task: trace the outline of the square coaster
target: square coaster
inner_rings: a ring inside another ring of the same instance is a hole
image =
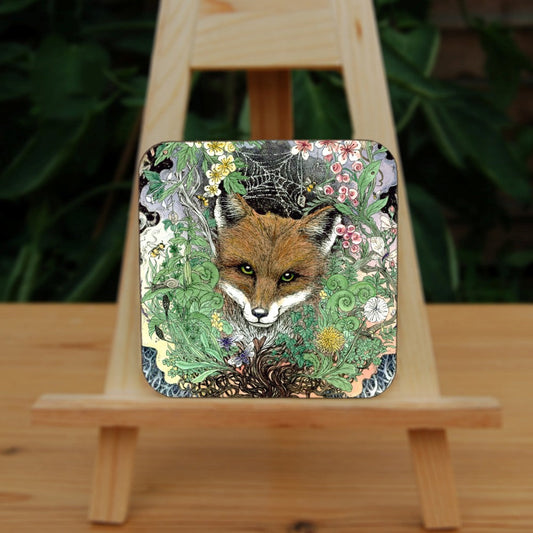
[[[162,394],[174,397],[254,397],[359,398],[376,396],[388,388],[396,373],[397,279],[397,166],[389,150],[377,142],[365,140],[296,140],[292,141],[245,141],[163,142],[151,148],[142,159],[140,171],[140,276],[143,373],[151,386]]]

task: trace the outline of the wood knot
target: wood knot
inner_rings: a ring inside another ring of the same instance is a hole
[[[315,525],[313,523],[305,521],[298,521],[290,526],[287,533],[316,533],[317,530]]]

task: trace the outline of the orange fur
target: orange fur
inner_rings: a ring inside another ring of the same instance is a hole
[[[217,249],[217,266],[220,272],[221,280],[236,288],[246,296],[253,308],[263,308],[268,310],[273,302],[305,290],[309,291],[308,301],[316,296],[321,287],[319,282],[325,271],[327,264],[327,257],[312,237],[323,222],[323,218],[333,208],[325,207],[299,220],[281,217],[271,213],[263,215],[256,213],[240,196],[235,195],[233,208],[241,218],[235,223],[219,227]],[[288,282],[282,281],[282,277],[286,272],[294,273],[294,280]],[[241,269],[242,265],[249,265],[253,270],[253,275],[243,273]]]

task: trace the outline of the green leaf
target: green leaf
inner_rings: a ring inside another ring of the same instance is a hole
[[[423,189],[411,183],[408,187],[408,195],[418,258],[426,296],[429,301],[452,301],[454,297],[452,281],[454,272],[456,268],[456,258],[450,247],[453,246],[453,242],[446,236],[448,232],[441,209],[437,201]]]
[[[350,205],[342,203],[338,203],[334,204],[334,206],[337,211],[348,216],[352,216],[354,215],[354,211],[352,207],[350,207]]]
[[[238,172],[232,172],[223,180],[223,184],[226,192],[231,193],[236,193],[242,195],[246,195],[247,191],[240,181],[248,179],[247,177]]]
[[[4,0],[0,6],[0,15],[3,15],[20,11],[37,2],[37,0]]]
[[[107,52],[99,45],[93,42],[70,44],[62,37],[58,35],[51,35],[45,39],[37,51],[35,59],[35,67],[32,73],[32,97],[41,117],[57,120],[74,119],[79,119],[97,110],[107,84],[105,73],[109,66],[110,61]]]
[[[327,378],[327,382],[337,388],[345,392],[350,392],[352,389],[352,383],[346,379],[340,376],[333,376]]]
[[[39,131],[28,141],[14,158],[11,164],[0,177],[0,198],[7,199],[13,199],[24,195],[37,189],[42,185],[54,178],[65,163],[73,154],[77,144],[89,125],[89,119],[78,122],[61,122],[45,123]]]
[[[358,183],[360,195],[365,195],[365,192],[369,185],[371,185],[370,190],[373,190],[373,184],[378,173],[382,161],[373,161],[364,168],[359,177]]]
[[[346,96],[343,86],[337,83],[341,80],[339,73],[317,71],[313,72],[298,70],[293,72],[292,79],[293,83],[295,132],[296,138],[336,139],[341,138],[349,139],[351,135],[351,125],[347,117],[349,117]]]
[[[207,370],[199,375],[193,379],[192,380],[193,383],[199,383],[203,381],[209,377],[210,376],[218,373],[221,371],[217,368],[215,369]]]
[[[157,165],[174,155],[175,148],[181,143],[175,142],[170,142],[168,143],[163,143],[157,146],[156,151],[156,158],[154,164]]]
[[[369,217],[377,213],[387,204],[388,198],[382,198],[384,199],[377,200],[374,202],[366,209],[365,214]]]
[[[195,371],[203,369],[207,367],[212,366],[212,363],[208,362],[200,361],[201,362],[196,361],[192,362],[187,361],[183,361],[179,360],[181,361],[176,361],[175,365],[183,370],[188,371]]]

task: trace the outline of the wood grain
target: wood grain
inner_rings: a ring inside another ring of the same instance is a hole
[[[250,108],[251,134],[253,139],[290,139],[294,137],[291,72],[287,70],[274,70],[260,71],[248,71],[247,77]]]
[[[175,400],[166,398],[140,399],[132,395],[43,395],[33,407],[33,422],[37,424],[75,427],[116,426],[164,427],[180,429],[209,428],[247,428],[342,429],[346,427],[407,428],[493,428],[501,426],[501,415],[499,402],[493,398],[446,397],[409,400],[387,400],[386,393],[380,398],[361,400],[347,399],[331,400],[263,399],[259,401],[243,398],[226,399],[206,398]]]
[[[348,532],[407,533],[421,532],[421,517],[410,450],[404,430],[361,428],[355,426],[337,430],[264,428],[190,429],[143,429],[139,434],[129,521],[119,531],[173,531],[229,533],[286,533],[306,524],[318,533]],[[36,304],[32,305],[0,305],[2,330],[0,357],[0,530],[8,532],[117,532],[117,527],[93,526],[86,522],[92,472],[98,429],[30,426],[30,407],[42,393],[91,394],[102,392],[117,310],[115,305]],[[531,386],[533,379],[533,305],[433,305],[428,307],[442,392],[450,396],[498,396],[503,406],[504,429],[451,429],[448,434],[465,533],[526,532],[533,531],[533,392]]]

